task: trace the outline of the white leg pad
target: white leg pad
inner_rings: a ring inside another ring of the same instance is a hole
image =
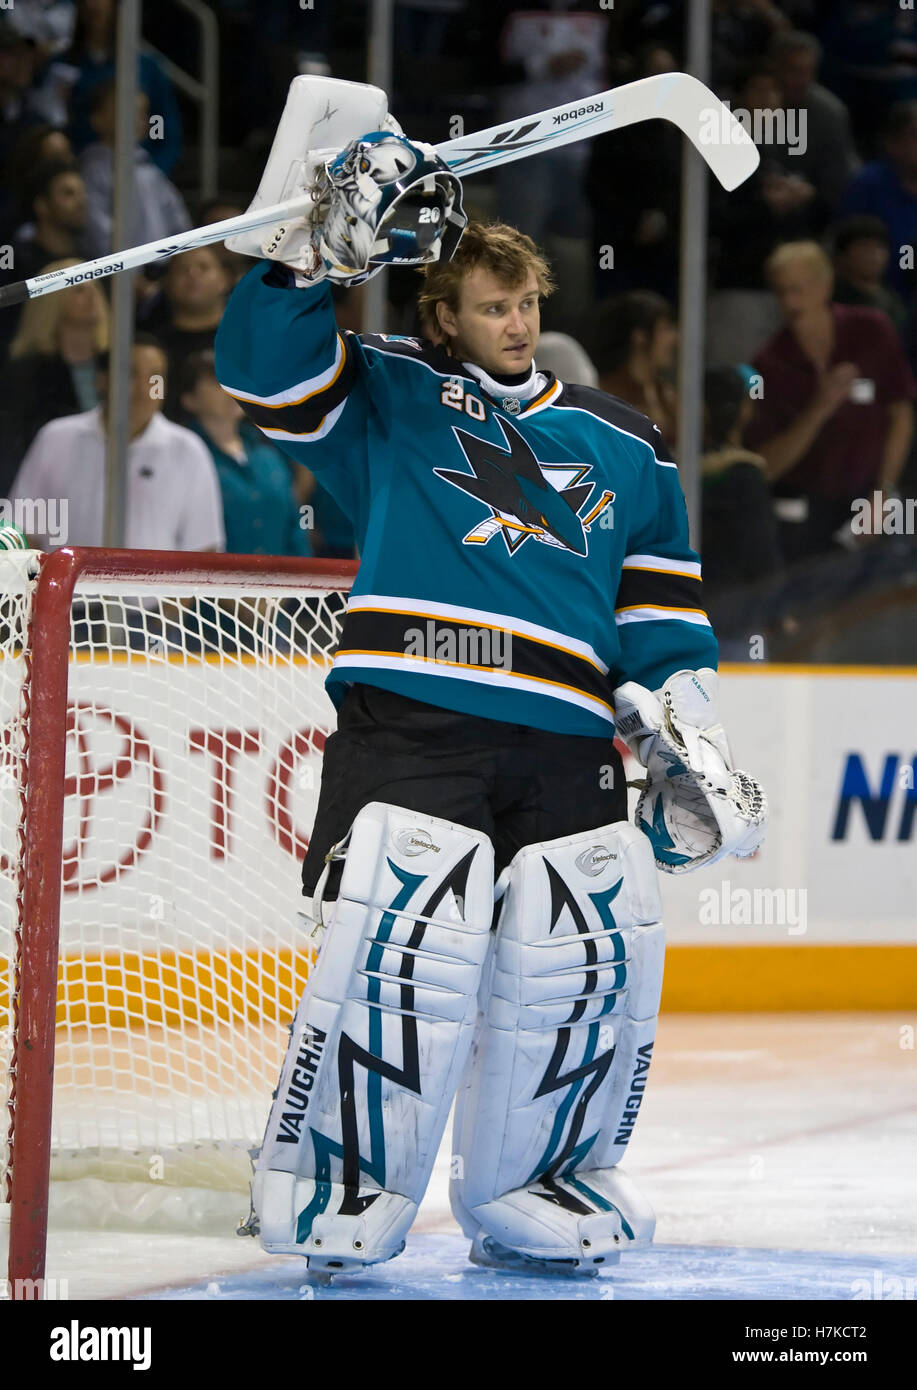
[[[377,802],[361,810],[352,828],[338,900],[297,1014],[253,1182],[253,1201],[265,1250],[306,1254],[312,1267],[341,1271],[384,1260],[399,1252],[428,1182],[456,1088],[471,1045],[481,972],[487,955],[493,907],[493,849],[486,835],[446,821]]]
[[[620,1249],[651,1241],[655,1223],[651,1207],[616,1166],[629,1139],[642,1096],[656,1029],[665,950],[657,876],[649,841],[626,821],[596,831],[525,848],[513,859],[489,972],[482,987],[482,1012],[469,1065],[458,1097],[455,1126],[455,1173],[449,1190],[454,1213],[468,1236],[488,1237],[529,1257],[596,1265],[615,1258]]]

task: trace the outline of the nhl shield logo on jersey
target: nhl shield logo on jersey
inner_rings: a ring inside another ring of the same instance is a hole
[[[588,554],[587,533],[592,522],[614,502],[615,492],[606,489],[584,516],[580,514],[595,489],[595,482],[583,481],[592,470],[591,464],[543,462],[537,459],[529,444],[511,423],[494,416],[508,446],[505,451],[454,426],[453,432],[473,472],[435,468],[436,475],[488,506],[491,514],[464,536],[463,544],[484,545],[500,533],[511,555],[530,538],[584,557]]]

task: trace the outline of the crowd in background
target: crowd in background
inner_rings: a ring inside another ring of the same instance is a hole
[[[879,0],[713,0],[711,86],[746,122],[762,157],[757,173],[729,195],[710,180],[701,543],[707,599],[730,655],[741,656],[749,634],[767,631],[773,652],[791,654],[809,615],[861,594],[901,589],[917,577],[913,531],[893,524],[917,491],[913,411],[917,357],[917,13]],[[677,457],[679,428],[676,378],[682,138],[671,124],[655,122],[599,136],[468,181],[465,201],[472,214],[509,220],[547,249],[560,286],[545,308],[537,365],[620,396],[650,416]],[[214,380],[212,346],[227,294],[251,263],[219,246],[187,253],[136,277],[135,376],[161,376],[162,392],[132,401],[128,544],[338,556],[356,553],[348,522],[312,478],[251,429]],[[392,110],[416,138],[443,139],[457,113],[471,130],[684,66],[685,4],[620,0],[611,8],[550,0],[396,0]],[[13,281],[111,250],[114,132],[114,0],[21,0],[0,15],[0,279]],[[367,5],[350,0],[300,7],[279,1],[214,0],[221,34],[221,198],[202,205],[194,185],[195,112],[175,91],[158,51],[194,71],[198,38],[174,5],[146,6],[137,105],[134,242],[150,240],[242,210],[256,186],[291,77],[302,70],[364,80]],[[107,285],[90,282],[0,314],[0,495],[79,496],[80,543],[100,542],[109,314]],[[391,275],[390,330],[417,333],[415,272]],[[143,502],[170,458],[189,480],[168,505]],[[342,327],[360,327],[360,291],[337,296]]]
[[[353,531],[328,494],[245,420],[240,407],[219,388],[214,374],[213,341],[230,290],[252,263],[217,244],[177,256],[135,275],[135,327],[130,394],[126,543],[129,547],[231,551],[236,553],[353,556]],[[112,248],[116,0],[40,3],[21,0],[0,15],[0,282],[12,282],[109,253]],[[19,498],[60,498],[67,502],[69,544],[103,543],[110,307],[108,282],[89,280],[0,313],[0,495],[14,506]],[[241,212],[248,199],[202,201],[174,178],[181,163],[186,119],[162,58],[145,47],[139,67],[132,244],[173,235],[195,224],[213,221]],[[33,528],[29,539],[47,548],[56,538]]]

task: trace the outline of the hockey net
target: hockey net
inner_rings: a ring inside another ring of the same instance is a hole
[[[35,1278],[44,1247],[48,1157],[53,1180],[111,1178],[131,1219],[158,1193],[181,1189],[246,1191],[250,1150],[260,1142],[290,1023],[308,972],[310,948],[303,921],[299,874],[317,800],[322,748],[335,719],[323,686],[355,565],[342,562],[127,551],[65,550],[46,556],[24,551],[0,555],[0,1095],[0,1209],[11,1215],[9,1277]],[[80,1184],[54,1182],[52,1191],[72,1194]]]

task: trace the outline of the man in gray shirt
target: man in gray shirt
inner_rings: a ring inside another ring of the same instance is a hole
[[[776,34],[769,49],[785,109],[798,112],[798,141],[788,152],[787,168],[815,186],[829,216],[834,215],[846,184],[859,166],[847,108],[836,96],[816,81],[821,58],[821,46],[814,36],[806,32],[789,30]]]
[[[90,258],[109,254],[114,250],[112,242],[114,180],[114,150],[116,123],[115,82],[105,82],[92,94],[91,121],[99,140],[86,147],[78,159],[86,187],[88,206],[86,237]],[[130,243],[135,245],[167,237],[191,228],[190,216],[180,193],[138,143],[135,149],[134,201],[134,223]],[[146,139],[151,133],[147,98],[144,92],[137,92],[137,140]]]

